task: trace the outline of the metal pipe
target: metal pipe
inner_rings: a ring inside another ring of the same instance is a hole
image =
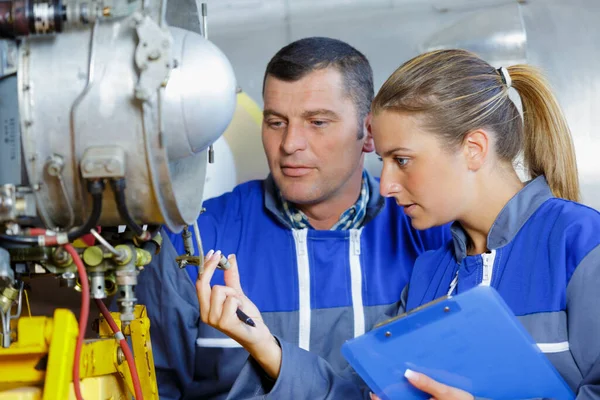
[[[90,231],[95,238],[110,252],[117,258],[121,258],[123,255],[120,251],[116,249],[98,233],[95,229],[91,229]]]

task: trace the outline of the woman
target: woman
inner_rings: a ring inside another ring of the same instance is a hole
[[[393,197],[409,216],[415,229],[424,229],[453,221],[453,240],[441,249],[423,254],[416,262],[410,282],[403,293],[398,312],[412,309],[444,295],[460,293],[480,284],[491,285],[498,291],[580,399],[600,397],[600,213],[579,204],[579,188],[572,139],[563,115],[547,84],[536,69],[522,64],[497,70],[471,53],[459,49],[426,53],[405,63],[386,81],[373,102],[371,127],[377,151],[383,159],[381,190],[384,195]],[[275,398],[358,398],[365,395],[351,381],[334,375],[325,362],[284,342],[278,343],[260,321],[258,310],[243,296],[235,268],[227,273],[226,286],[210,288],[210,279],[219,257],[207,258],[204,274],[197,284],[202,318],[242,344],[253,357],[239,378],[230,397],[249,397],[268,392]],[[473,399],[472,395],[436,382],[423,375],[408,370],[406,376],[413,385],[439,399]],[[527,185],[522,183],[513,167],[514,160],[521,152],[532,179]],[[255,328],[243,324],[235,315],[238,307],[259,321]],[[508,95],[511,86],[520,94],[523,108],[523,120]]]

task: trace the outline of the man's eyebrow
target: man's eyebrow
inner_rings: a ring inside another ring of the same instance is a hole
[[[331,110],[325,109],[316,109],[314,110],[308,110],[304,112],[303,111],[302,117],[305,118],[309,118],[317,116],[322,116],[336,119],[340,119],[339,118],[338,114]]]
[[[287,119],[287,117],[280,113],[274,110],[270,109],[267,109],[263,110],[263,118],[266,118],[272,116],[278,117],[283,119]]]

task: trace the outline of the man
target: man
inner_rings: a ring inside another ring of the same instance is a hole
[[[264,111],[262,138],[271,173],[265,181],[254,181],[237,186],[232,192],[205,202],[206,212],[198,218],[204,248],[237,254],[243,291],[263,312],[263,318],[274,334],[322,356],[341,371],[347,364],[338,350],[344,341],[361,334],[372,327],[378,314],[399,298],[402,289],[408,281],[414,260],[423,251],[440,247],[449,237],[448,229],[442,228],[421,232],[414,230],[400,208],[390,199],[386,201],[379,193],[379,184],[363,170],[364,153],[374,151],[373,141],[369,131],[368,114],[373,95],[372,71],[366,57],[346,43],[329,38],[307,38],[295,42],[281,49],[268,64],[263,83]],[[166,239],[156,266],[148,268],[140,275],[137,295],[140,303],[146,304],[152,324],[151,334],[161,399],[188,398],[219,399],[226,396],[248,355],[239,345],[216,330],[201,323],[194,285],[197,269],[178,270],[172,259],[183,252],[183,242],[179,235],[170,235],[173,246]],[[220,273],[212,282],[222,284],[224,277]]]

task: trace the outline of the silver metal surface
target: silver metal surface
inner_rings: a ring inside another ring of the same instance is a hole
[[[0,185],[9,183],[17,185],[21,185],[21,152],[20,129],[18,104],[15,100],[15,96],[17,92],[17,78],[15,75],[2,78],[0,70]],[[0,41],[0,47],[1,45],[3,41]]]
[[[135,90],[140,74],[133,61],[139,45],[134,16],[95,23],[94,29],[72,30],[51,38],[28,37],[19,48],[20,69],[18,87],[23,149],[27,174],[32,185],[38,184],[37,205],[41,217],[48,226],[70,226],[68,198],[76,215],[76,225],[81,224],[91,209],[90,199],[78,174],[83,154],[90,148],[119,145],[125,152],[127,188],[126,193],[127,205],[133,218],[143,224],[165,224],[175,232],[196,219],[200,211],[206,165],[206,148],[223,133],[231,118],[235,105],[235,80],[232,68],[224,54],[198,34],[174,28],[168,30],[173,46],[171,67],[177,66],[171,73],[167,82],[164,78],[146,87],[155,87],[153,95],[143,102],[136,100]],[[106,190],[100,225],[113,226],[121,222],[111,192]],[[54,154],[64,159],[63,177],[68,196],[64,197],[60,180],[49,178],[44,164]],[[159,0],[147,0],[153,20],[158,20]],[[162,53],[158,59],[166,61]],[[157,55],[146,54],[147,59]]]
[[[105,289],[104,285],[105,281],[104,272],[92,272],[90,275],[90,286],[91,298],[96,299],[102,299],[106,298]]]
[[[10,266],[10,255],[6,249],[0,248],[0,291],[6,286],[14,284],[14,273]]]

